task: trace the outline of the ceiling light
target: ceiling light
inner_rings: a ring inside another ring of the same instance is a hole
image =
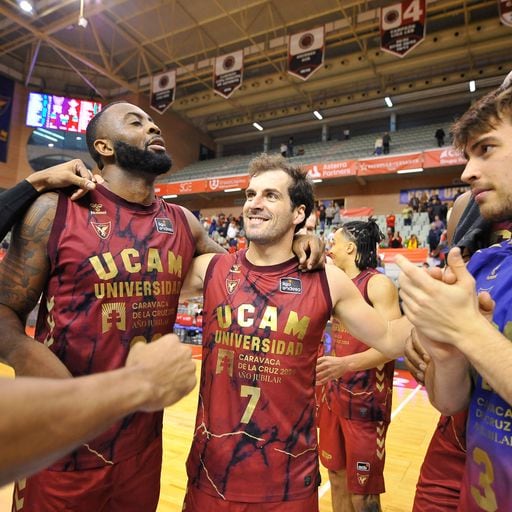
[[[258,122],[254,122],[253,121],[252,126],[255,128],[260,131],[264,130],[263,129],[263,128]]]
[[[54,146],[54,144],[52,143],[48,143],[48,147],[51,148],[55,147]]]
[[[318,120],[322,120],[323,118],[322,114],[317,110],[316,109],[313,113],[313,114]]]
[[[27,0],[21,0],[19,3],[19,7],[25,12],[30,14],[33,13],[34,8],[31,2]]]
[[[230,189],[226,189],[223,191],[227,193],[232,192],[237,192],[243,190],[240,188],[228,188]]]
[[[78,136],[76,136],[76,140],[79,141],[83,140],[82,139],[82,137]]]
[[[390,97],[388,96],[387,95],[384,99],[385,102],[388,108],[389,106],[389,108],[393,107],[393,103]]]
[[[165,199],[177,198],[179,196],[176,194],[171,194],[167,195],[161,196]]]
[[[80,9],[78,22],[78,26],[85,29],[86,28],[88,24],[88,20],[85,18],[84,13],[84,0],[80,0]]]
[[[324,180],[320,179],[313,179],[312,182],[315,183],[320,183]]]
[[[33,134],[51,141],[53,142],[57,142],[58,140],[58,139],[52,136],[50,136],[44,133],[38,132],[40,131],[35,130],[33,133]]]
[[[469,80],[469,91],[472,93],[476,91],[476,84],[475,80],[471,80],[470,82]]]
[[[411,169],[407,169],[399,170],[398,169],[397,174],[399,174],[418,173],[423,172],[424,169],[422,168],[413,168]]]

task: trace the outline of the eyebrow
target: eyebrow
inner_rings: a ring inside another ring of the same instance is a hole
[[[488,140],[492,140],[494,138],[493,136],[488,134],[484,134],[473,143],[470,147],[470,151],[472,152],[480,145]],[[464,155],[468,160],[469,158],[468,154],[466,150],[464,150]]]
[[[131,115],[141,120],[145,117],[141,114],[137,112],[129,112],[125,114],[124,118],[126,118]],[[147,116],[146,117],[150,123],[154,123],[153,119],[151,117]]]

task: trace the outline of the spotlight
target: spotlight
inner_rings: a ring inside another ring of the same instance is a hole
[[[80,16],[78,22],[78,26],[84,28],[84,29],[86,28],[88,24],[88,20],[83,16]]]

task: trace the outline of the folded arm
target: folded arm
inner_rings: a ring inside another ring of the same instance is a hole
[[[42,196],[32,205],[23,219],[15,228],[8,253],[0,264],[0,324],[2,328],[2,335],[0,339],[0,358],[15,369],[17,375],[66,377],[70,375],[67,369],[49,349],[26,335],[24,328],[27,316],[37,304],[48,275],[49,265],[47,254],[47,242],[55,214],[57,199],[56,194],[50,193]]]

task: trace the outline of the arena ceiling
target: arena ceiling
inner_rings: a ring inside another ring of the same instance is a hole
[[[81,0],[35,0],[33,14],[22,13],[16,0],[3,0],[0,4],[0,73],[10,76],[32,89],[71,96],[96,98],[107,101],[128,92],[149,96],[150,75],[177,68],[176,98],[172,110],[210,134],[219,143],[259,136],[251,125],[254,120],[260,122],[268,134],[290,133],[291,125],[294,130],[307,129],[317,123],[311,112],[317,108],[324,114],[326,123],[331,124],[389,114],[383,102],[385,95],[393,98],[395,112],[420,111],[470,101],[467,80],[475,79],[480,90],[497,85],[512,67],[512,28],[500,24],[497,0],[427,0],[427,34],[424,42],[402,58],[380,51],[379,8],[397,1],[340,0],[83,0],[83,16],[88,20],[85,27],[78,25]],[[287,74],[287,41],[290,34],[325,25],[326,49],[324,66],[305,82]],[[228,100],[218,96],[212,90],[212,66],[214,58],[239,49],[244,49],[244,84]]]

